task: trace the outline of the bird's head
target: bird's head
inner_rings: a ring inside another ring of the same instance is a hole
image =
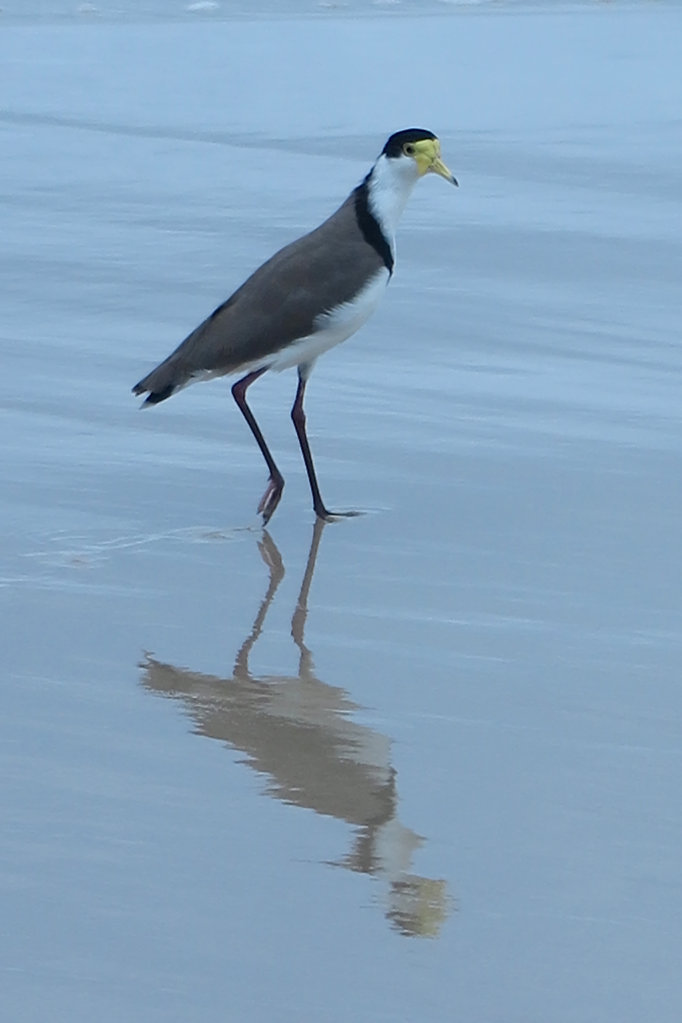
[[[411,128],[394,133],[387,141],[381,154],[391,161],[397,161],[408,170],[416,171],[416,176],[421,177],[428,173],[438,174],[454,185],[458,185],[457,180],[441,158],[440,140],[429,130]]]

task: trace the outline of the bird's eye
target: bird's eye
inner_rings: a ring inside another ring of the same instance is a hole
[[[415,145],[407,143],[404,147],[404,152],[406,155],[413,156],[415,153]]]

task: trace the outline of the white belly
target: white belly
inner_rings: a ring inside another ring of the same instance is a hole
[[[387,269],[382,268],[357,295],[353,301],[341,305],[317,318],[315,332],[290,344],[285,348],[264,360],[262,364],[277,371],[307,363],[312,363],[317,357],[348,338],[361,327],[378,306],[390,276]]]

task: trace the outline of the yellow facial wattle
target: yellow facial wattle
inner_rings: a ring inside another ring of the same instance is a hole
[[[417,164],[420,176],[430,173],[436,173],[457,186],[457,180],[442,160],[440,154],[440,143],[438,139],[426,139],[413,143],[413,157]]]

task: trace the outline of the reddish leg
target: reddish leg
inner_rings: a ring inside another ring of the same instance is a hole
[[[284,485],[284,479],[275,463],[258,425],[246,401],[246,392],[249,386],[265,372],[265,368],[251,372],[232,386],[232,394],[250,429],[263,455],[270,474],[268,484],[258,506],[258,512],[262,515],[264,526],[270,520],[280,500]]]
[[[295,401],[291,411],[291,416],[299,442],[308,477],[313,500],[314,511],[319,518],[325,521],[332,521],[337,518],[357,515],[357,512],[329,512],[322,501],[306,431],[306,418],[303,406],[303,402],[307,378],[304,367],[300,367],[297,391]]]

